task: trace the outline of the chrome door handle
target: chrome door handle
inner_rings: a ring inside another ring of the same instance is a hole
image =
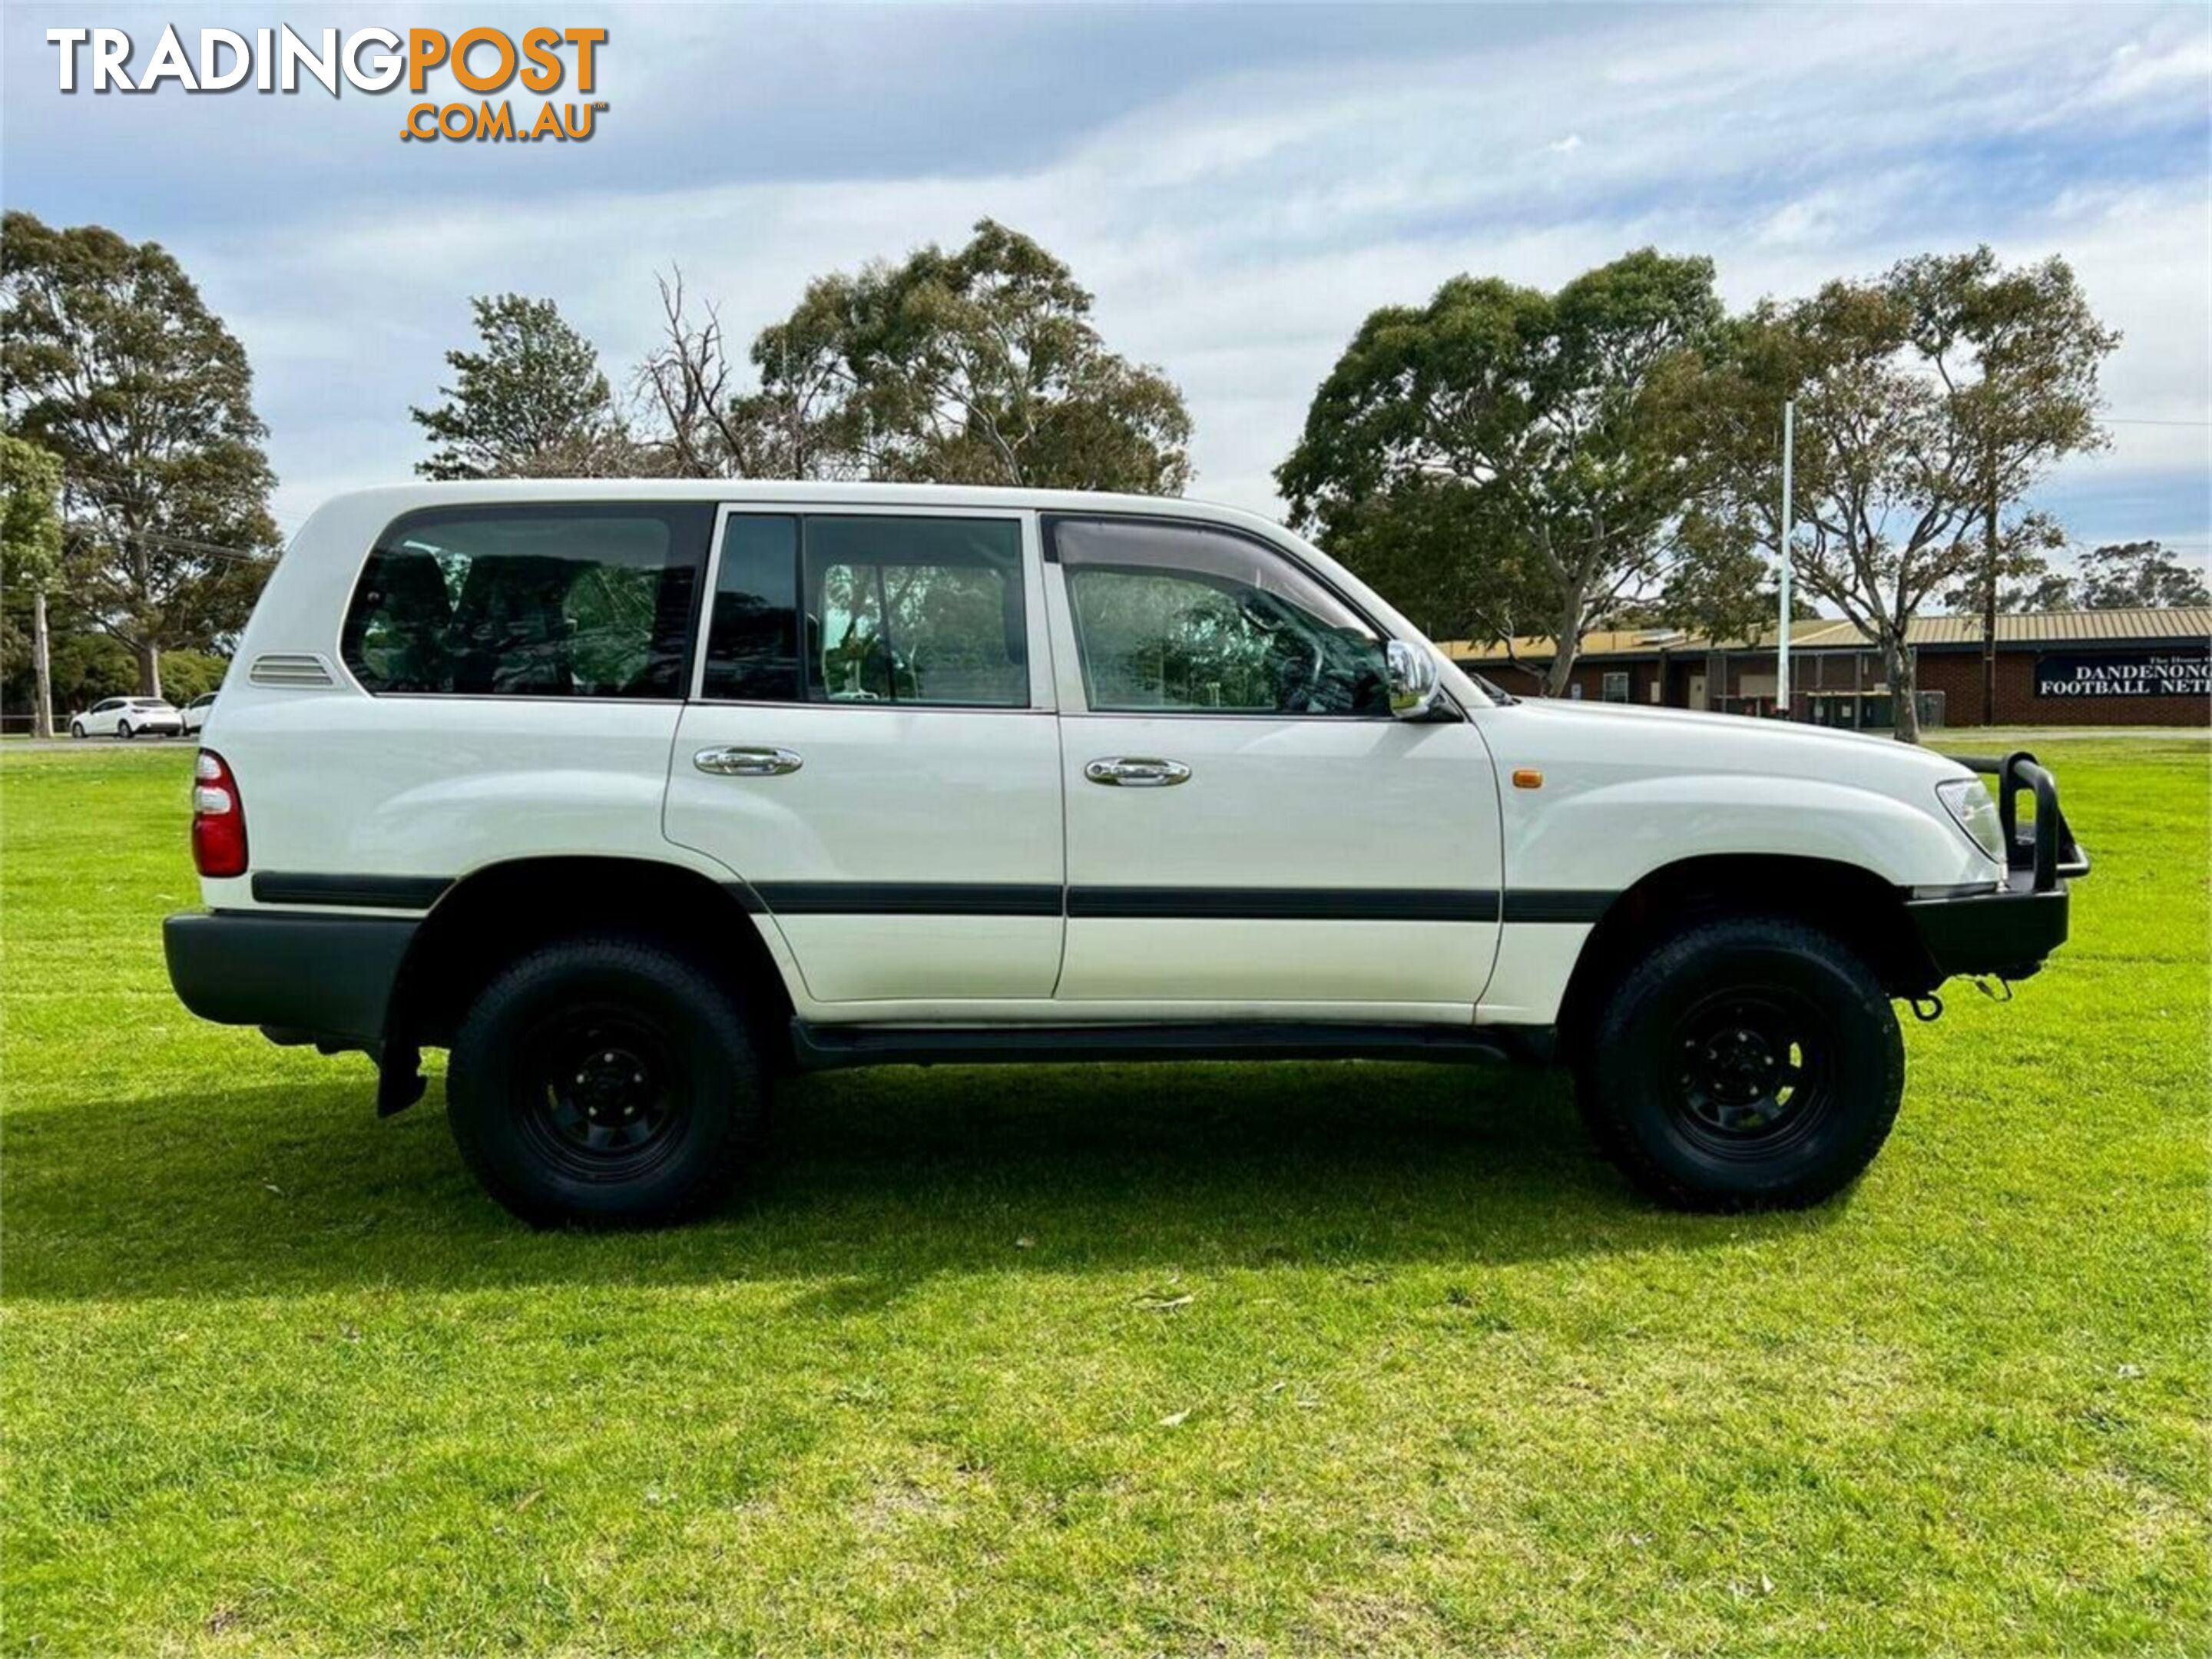
[[[1115,757],[1097,759],[1085,765],[1085,775],[1091,782],[1122,787],[1162,787],[1182,784],[1191,777],[1191,768],[1176,761],[1152,757]]]
[[[721,746],[700,750],[694,756],[694,766],[702,772],[726,776],[771,776],[794,773],[803,766],[802,757],[789,750],[774,747]]]

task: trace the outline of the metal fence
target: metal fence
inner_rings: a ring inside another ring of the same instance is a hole
[[[1894,700],[1890,693],[1814,692],[1800,696],[1798,717],[1809,723],[1831,727],[1856,730],[1891,730],[1895,723]],[[1947,694],[1942,690],[1923,690],[1916,695],[1920,725],[1924,729],[1941,728],[1947,724]]]

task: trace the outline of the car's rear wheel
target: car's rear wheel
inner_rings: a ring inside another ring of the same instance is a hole
[[[1600,1147],[1644,1190],[1665,1202],[1692,1209],[1784,1206],[1816,1203],[1844,1188],[1865,1169],[1888,1134],[1901,1102],[1905,1061],[1894,1007],[1868,965],[1841,940],[1802,922],[1756,917],[1717,921],[1682,932],[1623,975],[1600,1012],[1590,1051],[1577,1068],[1577,1097]]]
[[[602,936],[554,944],[520,958],[493,979],[468,1011],[453,1043],[447,1083],[448,1119],[464,1158],[490,1194],[532,1224],[641,1224],[664,1223],[698,1212],[727,1192],[745,1164],[764,1112],[764,1077],[744,1015],[721,983],[685,957],[647,940]]]
[[[127,741],[131,740],[135,735],[133,729],[130,723],[126,720],[118,723],[117,732],[118,738]]]

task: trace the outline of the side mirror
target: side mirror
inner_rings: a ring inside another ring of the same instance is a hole
[[[1439,677],[1435,658],[1429,651],[1395,638],[1385,644],[1386,671],[1389,706],[1394,717],[1402,720],[1417,720],[1427,716],[1437,694]]]

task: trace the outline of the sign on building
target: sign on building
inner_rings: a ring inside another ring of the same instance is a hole
[[[2035,667],[2035,696],[2040,698],[2203,697],[2212,694],[2212,641],[2153,650],[2067,652],[2039,654]]]

